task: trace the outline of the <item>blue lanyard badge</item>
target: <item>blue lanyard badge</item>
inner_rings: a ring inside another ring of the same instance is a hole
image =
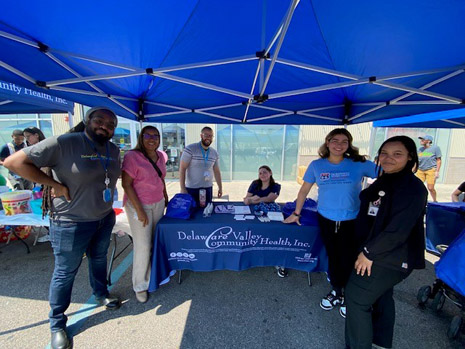
[[[208,169],[208,160],[210,148],[209,147],[207,151],[201,146],[200,142],[199,144],[202,154],[204,161],[204,168],[205,166],[204,175],[204,180],[208,183],[211,179],[210,171]]]
[[[108,142],[106,142],[106,159],[104,160],[102,156],[99,152],[95,146],[95,145],[88,137],[83,134],[83,137],[87,142],[93,151],[96,153],[103,168],[105,173],[105,178],[104,180],[105,188],[103,191],[103,201],[106,202],[111,202],[113,198],[111,191],[111,189],[109,189],[110,179],[108,176],[108,171],[109,157],[110,159],[109,153],[109,149]]]
[[[210,148],[209,147],[207,151],[205,151],[205,149],[199,144],[202,154],[204,161],[205,168],[209,167],[208,166],[208,160]]]

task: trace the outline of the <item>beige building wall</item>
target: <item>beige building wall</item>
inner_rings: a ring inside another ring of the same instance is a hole
[[[207,126],[212,128],[215,134],[216,132],[216,128],[215,124],[186,124],[185,140],[185,144],[186,146],[190,144],[195,143],[200,141],[200,134],[203,127]],[[216,148],[216,136],[213,141],[213,147]]]
[[[339,126],[304,125],[300,127],[299,163],[299,166],[307,166],[313,160],[318,158],[318,148],[322,145],[327,134],[334,129],[340,127]],[[351,125],[347,128],[353,137],[355,146],[359,147],[361,154],[369,154],[370,136],[372,128],[372,123],[362,123],[364,124]]]
[[[65,133],[72,127],[79,123],[83,118],[81,105],[74,103],[74,114],[70,115],[68,113],[52,114],[52,119],[53,135],[60,135]]]
[[[454,184],[459,184],[465,181],[465,129],[454,129],[451,133],[449,153],[448,166],[446,174],[445,183]]]

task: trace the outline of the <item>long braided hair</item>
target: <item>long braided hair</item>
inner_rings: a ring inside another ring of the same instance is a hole
[[[52,187],[44,184],[43,189],[42,214],[42,218],[43,218],[48,214],[50,218],[53,218],[52,203]],[[84,132],[85,128],[85,125],[82,121],[79,123],[74,127],[70,129],[67,133],[73,133]],[[47,167],[46,169],[45,167],[45,172],[48,176],[53,177],[52,171],[51,168]]]

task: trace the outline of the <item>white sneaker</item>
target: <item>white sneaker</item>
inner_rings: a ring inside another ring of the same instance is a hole
[[[339,310],[340,315],[345,319],[346,317],[346,306],[344,302],[343,302],[340,307]]]
[[[38,243],[49,242],[50,240],[50,236],[51,235],[47,234],[45,235],[44,235],[38,238],[37,241]]]
[[[340,297],[336,296],[336,292],[337,291],[333,290],[331,292],[322,299],[320,303],[320,307],[325,310],[330,310],[334,308],[334,307],[343,303],[343,297]]]

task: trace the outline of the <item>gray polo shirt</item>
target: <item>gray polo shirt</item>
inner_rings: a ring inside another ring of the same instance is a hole
[[[181,157],[181,161],[189,164],[189,165],[186,171],[186,179],[185,186],[188,188],[205,188],[212,187],[214,178],[213,167],[219,165],[219,159],[217,151],[211,147],[206,152],[201,146],[199,142],[187,146],[184,150]],[[210,181],[205,181],[204,172],[208,170]]]
[[[74,221],[81,222],[98,220],[104,218],[112,209],[112,202],[103,202],[103,192],[105,188],[105,174],[104,167],[107,157],[107,147],[94,142],[89,142],[84,133],[71,133],[49,138],[31,147],[23,149],[29,159],[38,167],[50,167],[55,180],[68,187],[71,199],[69,203],[62,197],[54,198],[52,210],[54,214],[54,219],[64,221]],[[108,141],[108,176],[110,180],[109,188],[113,191],[120,173],[120,167],[119,148],[114,144]],[[100,159],[93,147],[100,153],[102,159]]]

